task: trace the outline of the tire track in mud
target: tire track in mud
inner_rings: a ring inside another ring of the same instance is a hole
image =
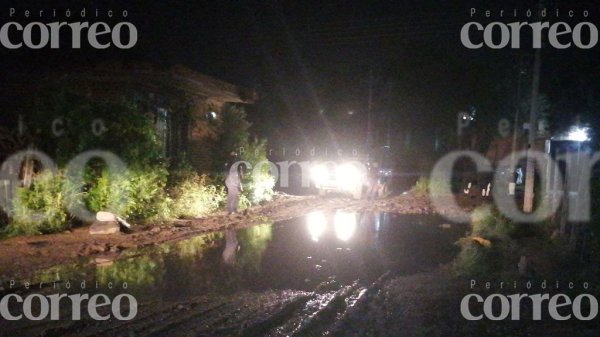
[[[230,296],[204,297],[194,298],[184,302],[156,303],[140,304],[138,315],[134,321],[109,320],[100,322],[87,319],[69,322],[55,322],[50,326],[39,326],[25,334],[31,336],[204,336],[267,336],[271,337],[288,336],[302,337],[321,336],[345,336],[352,332],[349,328],[362,315],[368,310],[369,303],[378,293],[385,281],[392,275],[388,271],[367,287],[361,286],[357,280],[349,285],[341,285],[334,281],[323,282],[311,292],[285,290],[260,293],[246,293]]]
[[[390,270],[382,275],[368,287],[363,289],[357,297],[355,298],[353,303],[349,303],[346,309],[335,322],[333,322],[329,328],[320,335],[325,336],[348,336],[350,328],[368,309],[369,302],[373,300],[378,294],[385,284],[393,275]]]
[[[308,337],[313,336],[344,336],[349,322],[365,312],[369,301],[377,294],[385,282],[391,277],[391,272],[386,272],[373,283],[367,287],[360,286],[358,281],[346,286],[339,286],[338,290],[328,290],[332,285],[325,282],[318,286],[302,309],[297,308],[297,312],[293,314],[288,312],[288,318],[284,323],[279,319],[272,319],[268,318],[264,321],[272,323],[260,326],[264,327],[271,327],[268,331],[264,329],[244,329],[236,336],[267,336],[271,337],[282,336]]]

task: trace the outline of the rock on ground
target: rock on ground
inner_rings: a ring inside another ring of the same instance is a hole
[[[117,221],[96,221],[90,226],[89,231],[89,233],[93,235],[112,234],[118,233],[121,230]]]

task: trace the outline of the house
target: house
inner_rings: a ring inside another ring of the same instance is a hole
[[[131,100],[142,105],[148,117],[155,122],[159,135],[163,140],[165,155],[171,160],[178,160],[184,155],[197,170],[202,171],[209,169],[211,149],[207,144],[217,136],[214,121],[228,104],[252,104],[257,98],[254,91],[222,81],[181,66],[166,68],[147,63],[104,62],[104,63],[66,69],[56,69],[41,75],[18,76],[10,84],[10,90],[3,90],[4,102],[10,102],[13,96],[26,97],[30,96],[31,92],[45,83],[57,83],[64,87],[78,92],[92,99]],[[13,113],[24,113],[17,108],[13,109]]]

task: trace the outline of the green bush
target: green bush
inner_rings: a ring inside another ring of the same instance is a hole
[[[173,201],[173,216],[178,217],[193,218],[205,216],[217,210],[226,198],[226,194],[224,186],[220,186],[212,185],[206,175],[199,176],[198,174],[192,173],[185,179],[179,183],[172,189],[171,194]]]
[[[92,212],[97,212],[102,210],[114,212],[123,217],[135,220],[168,220],[171,216],[171,200],[166,192],[166,185],[168,174],[167,170],[159,166],[142,169],[138,168],[130,168],[125,176],[111,176],[106,168],[98,175],[89,174],[86,178],[89,187],[83,198],[86,206]],[[118,208],[113,208],[115,201]]]
[[[241,160],[249,162],[252,166],[253,170],[245,174],[243,178],[244,190],[243,195],[246,201],[252,204],[257,204],[264,201],[271,201],[274,193],[273,190],[275,183],[274,177],[269,172],[270,168],[267,157],[267,147],[266,140],[254,139],[247,144],[244,148],[244,151],[241,156]],[[253,169],[260,163],[260,166],[258,170]],[[239,206],[248,206],[243,204]],[[244,201],[242,197],[240,201]]]
[[[466,238],[458,241],[457,243],[460,247],[460,251],[453,263],[453,268],[456,273],[463,276],[476,277],[490,277],[502,271],[504,264],[504,257],[502,249],[499,245],[499,242],[494,242],[489,247],[483,246],[472,240]]]
[[[133,220],[160,220],[169,218],[171,203],[166,191],[168,173],[165,167],[164,145],[158,135],[154,119],[146,113],[147,109],[143,106],[144,102],[135,102],[131,100],[111,101],[90,98],[75,90],[59,85],[49,85],[40,90],[33,101],[31,114],[26,115],[27,135],[36,147],[45,152],[62,167],[70,160],[85,151],[101,149],[113,153],[123,160],[129,168],[126,176],[110,176],[101,160],[93,160],[88,163],[84,177],[84,189],[72,192],[77,194],[77,198],[66,198],[66,200],[78,200],[83,203],[76,206],[86,208],[92,212],[107,210]],[[23,201],[11,222],[12,227],[29,226],[25,209],[28,204],[45,209],[49,207],[51,199],[55,204],[57,209],[66,196],[60,194],[49,196],[53,193],[49,188],[35,188],[23,193]],[[60,212],[47,210],[50,219],[44,222],[46,227],[69,227],[68,219],[64,210]],[[47,126],[47,122],[61,117],[63,134],[59,137],[55,136]],[[101,133],[91,132],[92,125],[101,129]],[[40,183],[45,183],[44,177],[40,177]],[[44,200],[44,206],[40,206],[40,200]],[[186,111],[178,110],[182,116]]]
[[[500,213],[499,211],[488,206],[482,206],[477,208],[473,211],[471,223],[472,227],[471,236],[461,239],[456,243],[462,248],[454,262],[454,267],[455,271],[462,275],[475,276],[482,276],[498,275],[506,270],[514,272],[516,268],[510,268],[516,266],[519,257],[517,243],[514,239],[522,233],[521,226],[531,226],[529,225],[520,225],[515,223]],[[484,245],[477,241],[472,239],[474,237],[490,241],[489,245]]]
[[[489,239],[499,238],[504,239],[510,237],[514,232],[516,228],[516,224],[496,210],[493,210],[489,207],[484,206],[474,209],[472,217],[472,235],[479,236]]]
[[[119,176],[110,176],[108,170],[104,169],[98,174],[96,174],[89,172],[86,175],[87,192],[83,198],[85,206],[92,212],[105,211],[109,211],[118,214],[125,214],[127,210],[127,205],[120,203],[121,207],[113,208],[113,204],[120,205],[114,201],[120,201],[126,198],[129,182],[127,177]]]
[[[64,231],[70,227],[69,216],[65,207],[65,195],[64,188],[66,183],[62,171],[56,174],[49,171],[43,171],[35,179],[31,187],[28,188],[24,187],[17,189],[17,196],[13,206],[13,211],[12,220],[8,226],[8,230],[11,235],[26,234],[24,235],[44,234]]]
[[[171,218],[170,209],[172,202],[166,191],[166,187],[168,172],[164,167],[155,167],[148,169],[133,168],[129,170],[129,180],[128,199],[126,216],[132,219],[145,220],[165,220]]]

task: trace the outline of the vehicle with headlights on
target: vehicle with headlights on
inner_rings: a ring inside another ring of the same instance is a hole
[[[367,167],[363,162],[356,160],[346,160],[344,161],[337,161],[317,162],[311,168],[310,172],[312,181],[319,192],[319,195],[324,195],[330,192],[349,194],[355,199],[361,199],[363,190],[367,182]]]

